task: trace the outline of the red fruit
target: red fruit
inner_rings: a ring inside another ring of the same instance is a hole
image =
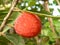
[[[41,21],[37,15],[27,12],[22,12],[21,14],[16,20],[14,24],[14,26],[16,33],[24,37],[28,38],[35,37],[37,35],[41,32],[41,28],[42,26]]]

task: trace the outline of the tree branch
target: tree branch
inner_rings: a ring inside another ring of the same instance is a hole
[[[48,18],[49,24],[50,22],[50,27],[53,33],[55,34],[55,31],[52,18]],[[50,12],[48,5],[48,0],[46,1],[44,1],[44,7],[46,11]]]
[[[60,19],[60,16],[54,16],[46,14],[34,12],[25,10],[22,10],[18,8],[19,9],[15,9],[12,11],[23,12],[24,11],[29,12],[34,14],[38,14],[36,15],[46,17],[52,18],[55,18]]]
[[[11,15],[16,4],[17,4],[18,0],[13,0],[11,7],[8,13],[5,17],[0,27],[0,31],[3,29],[8,19]]]

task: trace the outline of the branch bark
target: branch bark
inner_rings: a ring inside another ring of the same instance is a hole
[[[16,5],[18,1],[19,0],[13,0],[11,7],[8,13],[5,17],[0,27],[0,31],[3,29],[8,19],[11,15],[13,11],[13,10]]]
[[[50,27],[53,33],[55,33],[55,31],[52,18],[48,18],[49,24],[50,22]],[[48,0],[46,1],[44,1],[44,7],[46,11],[50,12],[48,5]]]

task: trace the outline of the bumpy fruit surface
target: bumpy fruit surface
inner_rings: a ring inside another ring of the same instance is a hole
[[[22,12],[20,16],[19,14],[19,18],[18,16],[17,19],[16,19],[14,24],[14,28],[17,34],[18,34],[24,37],[29,38],[34,37],[40,33],[41,32],[41,28],[42,26],[41,21],[37,15],[27,12]]]

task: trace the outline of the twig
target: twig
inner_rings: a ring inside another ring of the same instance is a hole
[[[24,11],[29,12],[34,14],[38,14],[36,15],[46,17],[52,18],[56,18],[60,19],[60,16],[55,16],[46,14],[34,12],[25,10],[16,9],[18,10],[14,10],[12,11],[23,12]]]
[[[52,18],[48,18],[49,24],[50,22],[50,27],[53,33],[55,34],[55,31]],[[48,0],[46,1],[44,1],[44,7],[46,11],[50,12],[50,11],[48,7]]]
[[[14,8],[18,1],[19,0],[13,0],[11,7],[8,13],[5,17],[0,27],[0,31],[3,29],[8,19],[11,15]]]

